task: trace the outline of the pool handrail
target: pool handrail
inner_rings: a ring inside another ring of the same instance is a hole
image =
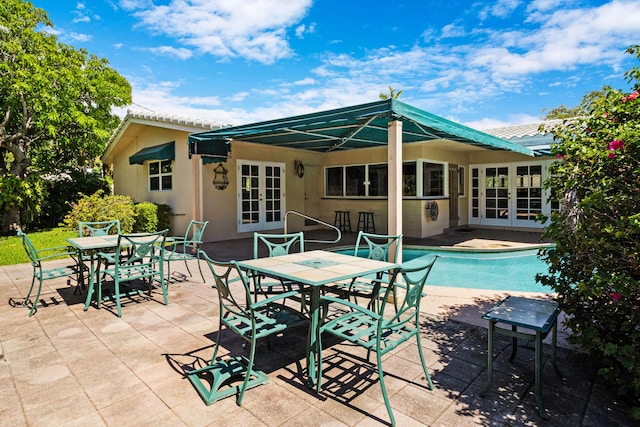
[[[307,244],[311,242],[316,243],[323,243],[330,244],[337,243],[341,240],[342,236],[341,232],[338,228],[331,224],[325,222],[316,218],[312,217],[297,211],[290,210],[285,213],[284,218],[284,234],[287,234],[287,221],[289,214],[297,215],[298,216],[315,222],[322,225],[329,227],[337,232],[337,238],[332,241],[326,240],[322,240],[304,239]]]

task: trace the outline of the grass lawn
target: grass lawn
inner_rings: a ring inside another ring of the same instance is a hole
[[[28,233],[27,234],[37,250],[58,246],[68,246],[65,238],[77,236],[77,230],[72,230],[64,228],[49,229],[51,230]],[[2,236],[0,239],[0,266],[5,265],[9,265],[25,263],[31,262],[22,246],[20,237],[14,236],[9,237]]]

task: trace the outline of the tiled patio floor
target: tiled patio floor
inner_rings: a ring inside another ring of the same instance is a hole
[[[269,375],[271,382],[248,391],[240,408],[231,397],[206,407],[182,372],[211,358],[217,327],[215,291],[196,277],[171,283],[168,306],[163,306],[158,289],[149,298],[137,297],[124,305],[121,319],[108,306],[83,312],[83,296],[76,295],[64,279],[48,283],[37,313],[30,319],[24,307],[11,307],[7,300],[24,295],[31,279],[31,265],[0,266],[0,425],[14,426],[296,426],[383,425],[389,423],[374,365],[366,360],[366,354],[345,344],[336,344],[325,351],[326,373],[324,391],[319,395],[306,386],[304,372],[305,327],[298,328],[259,345],[257,363]],[[552,419],[544,422],[537,414],[533,392],[533,343],[521,343],[516,360],[509,364],[510,340],[497,341],[494,388],[485,399],[477,395],[486,382],[486,329],[479,315],[505,294],[458,289],[429,287],[423,315],[423,348],[436,389],[426,390],[414,343],[397,349],[384,360],[385,376],[398,426],[630,426],[635,425],[612,396],[609,388],[597,381],[593,364],[580,353],[566,345],[558,349],[558,364],[567,379],[558,379],[548,360],[549,347],[545,349],[543,398]],[[206,250],[211,256],[220,258],[251,256],[251,242],[208,244]],[[243,351],[236,340],[223,341],[224,348],[233,353]],[[176,264],[171,269],[184,272],[184,265]],[[434,239],[425,244],[441,244]]]

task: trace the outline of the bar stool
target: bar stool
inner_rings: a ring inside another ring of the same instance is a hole
[[[373,212],[367,211],[359,211],[359,216],[358,220],[357,231],[361,230],[365,232],[370,232],[375,233],[375,226],[373,216]]]
[[[352,231],[351,227],[350,218],[350,211],[336,210],[335,213],[334,226],[338,228],[340,231],[345,232],[347,231],[350,232]]]

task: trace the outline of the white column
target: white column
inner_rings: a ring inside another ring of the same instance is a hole
[[[403,229],[402,218],[402,122],[396,120],[388,123],[388,226],[388,235],[394,235],[401,234]],[[389,261],[402,262],[402,248],[399,249],[399,259]]]
[[[203,199],[202,166],[201,155],[191,155],[192,185],[192,215],[194,220],[203,221]]]

